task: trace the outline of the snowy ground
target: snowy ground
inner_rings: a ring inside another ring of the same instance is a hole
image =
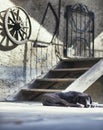
[[[54,107],[42,106],[42,104],[40,103],[29,102],[16,103],[4,102],[0,102],[0,130],[24,130],[22,129],[29,130],[54,130],[52,129],[59,130],[99,130],[103,130],[103,108],[79,108],[61,107]]]

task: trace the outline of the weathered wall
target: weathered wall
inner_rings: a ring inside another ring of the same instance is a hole
[[[65,6],[69,4],[81,3],[87,5],[89,10],[93,11],[95,14],[95,37],[99,35],[103,30],[101,29],[103,29],[103,25],[102,21],[103,17],[103,11],[102,6],[103,8],[103,4],[102,0],[97,0],[99,1],[93,0],[68,0],[64,1],[66,0],[61,0],[61,15],[65,15],[64,14]],[[19,1],[21,0],[15,1],[17,0],[10,0],[15,4],[21,6],[27,10],[29,12],[30,16],[34,18],[37,22],[41,22],[41,19],[43,15],[44,11],[46,8],[48,2],[51,2],[56,12],[58,11],[58,0],[53,1],[51,0],[40,0],[36,1],[32,0],[27,1],[25,0]],[[62,25],[64,29],[65,24],[64,27],[63,25]],[[50,29],[49,27],[49,29],[48,32]],[[62,17],[64,16],[60,16]]]
[[[33,47],[33,43],[29,42],[26,44],[20,45],[9,51],[3,51],[1,48],[0,53],[0,90],[1,100],[2,100],[16,91],[17,91],[17,89],[24,85],[26,83],[32,80],[35,76],[35,67],[36,69],[35,63],[36,51]],[[58,12],[58,0],[53,1],[53,0],[7,0],[0,0],[0,11],[6,10],[9,7],[15,6],[14,5],[23,7],[28,13],[30,17],[32,25],[32,31],[30,39],[33,40],[35,40],[36,39],[39,27],[39,25],[41,22],[43,15],[44,11],[46,8],[48,2],[51,2],[56,12]],[[103,30],[103,21],[102,23],[103,15],[103,4],[102,0],[84,0],[86,1],[80,0],[62,0],[61,15],[60,31],[60,35],[59,37],[61,42],[65,42],[65,20],[64,18],[65,6],[69,4],[74,4],[78,2],[82,2],[82,3],[87,5],[89,9],[93,11],[95,14],[95,37],[97,37]],[[46,18],[48,21],[48,23],[45,23],[44,27],[43,27],[41,32],[39,35],[39,39],[42,40],[46,41],[50,41],[54,28],[55,23],[54,18],[53,16],[52,18],[52,14],[49,10],[49,12]],[[102,47],[103,47],[103,40],[102,36],[100,36],[99,41],[100,42]],[[95,44],[97,48],[99,46],[98,41],[98,39]],[[1,42],[0,44],[2,44],[2,39]],[[7,42],[5,41],[4,40],[5,43],[4,44]]]
[[[97,80],[92,86],[88,88],[85,92],[91,95],[94,102],[103,103],[103,76]]]

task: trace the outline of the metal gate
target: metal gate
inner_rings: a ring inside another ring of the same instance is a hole
[[[68,57],[68,56],[72,57],[70,56],[78,57],[76,56],[81,57],[93,57],[94,55],[94,13],[88,10],[87,6],[80,4],[76,4],[72,6],[70,5],[69,4],[66,8],[65,16],[66,20],[66,41],[64,49],[64,56]]]

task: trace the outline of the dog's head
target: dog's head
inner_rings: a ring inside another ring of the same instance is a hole
[[[85,106],[83,107],[87,107],[86,108],[91,106],[92,102],[91,96],[90,96],[86,94],[81,94],[77,96],[77,103],[83,104]]]

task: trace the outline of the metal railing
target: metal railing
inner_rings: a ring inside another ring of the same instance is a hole
[[[63,44],[59,42],[60,41],[56,38],[55,37],[55,42],[49,43],[51,44],[45,43],[41,43],[43,44],[37,43],[36,44],[34,47],[33,45],[35,41],[31,40],[29,41],[31,44],[31,53],[30,51],[31,59],[30,57],[31,61],[31,65],[32,63],[31,68],[31,77],[36,79],[37,77],[41,77],[45,75],[49,70],[55,67],[61,59],[63,56]],[[34,72],[33,70],[34,68]]]
[[[53,6],[50,2],[48,3],[43,15],[40,26],[38,30],[37,36],[35,42],[34,40],[30,40],[31,44],[32,46],[33,44],[33,49],[31,46],[31,55],[33,51],[33,55],[32,55],[35,66],[35,78],[39,76],[42,76],[43,75],[56,65],[57,65],[57,64],[62,56],[63,56],[63,45],[64,47],[63,43],[60,42],[58,37],[59,35],[60,16],[61,2],[61,0],[59,0],[58,3],[58,11],[55,10]],[[48,11],[50,11],[54,21],[54,25],[52,27],[53,31],[52,33],[52,37],[50,41],[48,42],[44,41],[49,38],[46,38],[43,42],[43,39],[40,41],[39,37],[41,29],[42,29],[42,26],[46,27],[46,22],[48,21],[47,17],[48,15]]]

